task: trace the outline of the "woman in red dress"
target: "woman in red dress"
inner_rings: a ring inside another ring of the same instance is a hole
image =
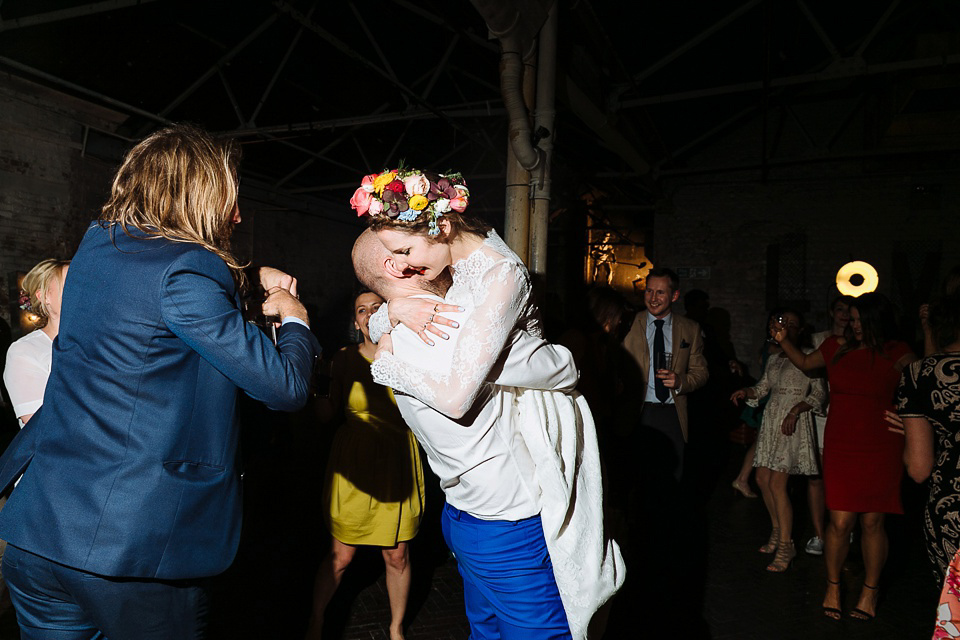
[[[888,543],[884,523],[885,513],[901,513],[900,488],[904,436],[888,431],[883,412],[892,407],[895,393],[903,368],[917,359],[909,346],[892,338],[895,334],[892,307],[881,293],[868,293],[858,298],[850,305],[850,322],[843,337],[831,336],[815,351],[805,354],[786,339],[786,329],[777,326],[773,334],[793,364],[807,372],[826,367],[830,396],[823,452],[823,474],[829,518],[824,549],[828,583],[823,603],[824,615],[836,619],[841,618],[840,574],[849,548],[850,535],[859,514],[862,533],[862,551],[865,568],[864,580],[857,605],[850,612],[850,617],[865,620],[875,617],[879,578],[887,557]]]

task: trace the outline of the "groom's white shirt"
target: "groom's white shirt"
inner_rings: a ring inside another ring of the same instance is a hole
[[[519,427],[520,414],[516,402],[516,395],[499,387],[515,387],[565,391],[570,391],[576,386],[578,375],[572,356],[566,348],[548,343],[523,331],[514,330],[490,375],[495,383],[487,383],[471,409],[462,418],[454,420],[429,407],[412,396],[396,393],[397,405],[404,419],[424,448],[430,465],[439,478],[449,504],[480,519],[501,520],[519,520],[541,513],[540,492],[534,463],[522,438]],[[443,326],[450,340],[434,339],[435,346],[428,346],[406,326],[400,325],[391,330],[394,356],[421,368],[451,375],[453,353],[459,336],[459,330]],[[464,326],[472,309],[463,312],[442,314]],[[421,296],[441,301],[436,296]]]

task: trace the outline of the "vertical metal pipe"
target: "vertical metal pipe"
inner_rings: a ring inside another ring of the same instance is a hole
[[[521,259],[527,265],[530,261],[529,249],[530,243],[530,183],[531,173],[524,168],[522,160],[517,157],[515,139],[517,134],[512,123],[508,133],[507,156],[507,173],[505,227],[505,242]],[[535,97],[536,77],[535,48],[531,54],[523,63],[521,84],[522,98],[528,114],[532,110]],[[526,129],[529,135],[529,124]]]
[[[536,95],[535,125],[534,129],[539,137],[545,131],[545,136],[540,139],[538,145],[541,156],[539,166],[531,172],[531,188],[533,203],[530,224],[530,258],[528,265],[532,274],[545,275],[547,265],[548,227],[551,193],[551,159],[555,135],[556,54],[558,21],[558,6],[555,1],[549,11],[547,19],[540,32]]]

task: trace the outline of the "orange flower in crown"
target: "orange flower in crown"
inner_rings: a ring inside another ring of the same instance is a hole
[[[469,191],[461,173],[436,174],[417,169],[401,168],[365,176],[349,202],[358,215],[383,215],[403,221],[413,221],[423,215],[429,216],[429,236],[439,233],[437,219],[449,211],[462,212],[468,205]]]

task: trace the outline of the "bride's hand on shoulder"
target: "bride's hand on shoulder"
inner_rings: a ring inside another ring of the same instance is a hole
[[[396,298],[389,301],[388,308],[388,314],[391,326],[395,326],[400,322],[418,334],[425,343],[432,345],[428,332],[444,339],[450,338],[437,325],[443,325],[455,328],[459,326],[457,322],[439,315],[444,312],[456,312],[464,310],[456,304],[438,303],[426,298]]]

